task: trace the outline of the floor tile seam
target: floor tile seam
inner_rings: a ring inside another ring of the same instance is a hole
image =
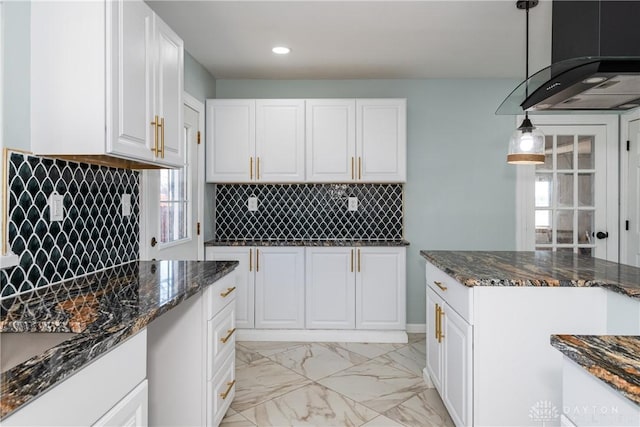
[[[399,403],[381,413],[382,415],[393,420],[394,419],[385,414],[394,409],[402,405],[419,394],[421,392],[418,392],[405,399]],[[379,410],[377,410],[369,406],[365,403],[361,402],[357,402],[364,406],[375,412],[376,412],[380,413]],[[397,422],[401,425],[403,423]]]
[[[289,393],[311,384],[301,384],[296,387],[281,394],[271,397],[267,399],[251,405],[244,409],[240,410],[233,408],[236,412],[240,414],[245,411],[255,408],[257,406],[285,395]],[[245,418],[247,417],[243,415]],[[232,404],[233,406],[233,401]]]
[[[397,362],[393,360],[391,360],[392,364],[388,366],[393,368],[401,370],[417,378],[423,378],[423,374],[419,374],[419,375],[409,369],[410,368],[405,367]],[[387,355],[382,355],[385,356]]]

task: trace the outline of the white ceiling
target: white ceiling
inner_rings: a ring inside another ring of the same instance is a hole
[[[517,9],[514,1],[490,1],[476,0],[454,1],[171,1],[147,1],[155,11],[184,39],[186,49],[218,79],[337,79],[392,78],[520,78],[524,77],[525,12]],[[542,1],[530,13],[531,36],[530,71],[535,71],[550,64],[551,50],[551,1]],[[293,50],[289,55],[279,56],[272,53],[271,47],[284,44]]]

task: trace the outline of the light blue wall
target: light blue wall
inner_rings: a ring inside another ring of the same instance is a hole
[[[215,98],[216,92],[216,81],[212,75],[185,50],[184,55],[184,90],[199,100],[203,102],[208,98]]]
[[[495,116],[493,112],[517,82],[513,80],[471,79],[459,80],[429,79],[424,80],[346,80],[342,81],[322,80],[216,80],[217,98],[295,98],[406,97],[408,104],[408,178],[405,190],[405,237],[411,242],[407,254],[408,291],[407,295],[408,323],[425,323],[424,261],[419,255],[420,249],[489,250],[515,250],[515,167],[506,164],[507,141],[516,124],[513,116]]]
[[[3,144],[7,147],[25,150],[30,150],[30,82],[29,78],[30,72],[30,2],[24,1],[10,1],[3,4],[4,22],[4,52],[3,71],[4,75],[3,98]]]

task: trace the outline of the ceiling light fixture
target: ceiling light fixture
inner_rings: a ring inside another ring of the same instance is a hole
[[[525,117],[522,123],[511,136],[507,158],[507,162],[511,164],[543,164],[545,159],[544,148],[544,134],[537,128],[532,123],[528,117],[528,112],[525,112]],[[526,49],[525,88],[526,96],[528,99],[529,59],[529,9],[534,7],[538,4],[538,0],[518,0],[515,7],[526,10]]]
[[[289,53],[290,53],[291,49],[287,47],[281,46],[277,46],[272,48],[272,52],[279,55],[285,55]]]

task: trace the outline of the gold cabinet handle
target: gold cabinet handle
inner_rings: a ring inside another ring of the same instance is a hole
[[[228,395],[235,384],[236,383],[236,379],[232,381],[227,383],[228,387],[226,391],[224,393],[220,393],[220,396],[224,401]]]
[[[434,284],[439,287],[442,291],[446,291],[448,288],[441,283],[443,282],[438,281],[434,281]]]
[[[257,157],[256,162],[256,180],[260,180],[260,157]]]
[[[252,272],[252,264],[253,254],[252,249],[250,249],[249,264],[249,272]]]
[[[351,157],[351,179],[354,180],[355,180],[355,158],[353,157]]]
[[[253,180],[253,157],[250,157],[250,180]]]
[[[157,115],[155,115],[154,119],[155,120],[150,123],[154,126],[154,147],[150,149],[154,153],[155,157],[159,155],[158,147],[158,143],[159,137],[158,135],[159,119]]]
[[[358,157],[358,179],[362,180],[362,158],[360,157]]]
[[[437,341],[439,334],[439,330],[438,326],[439,320],[439,307],[437,303],[435,305],[434,330],[435,338]]]
[[[445,336],[442,332],[442,318],[444,315],[444,311],[441,306],[439,309],[439,331],[438,342],[440,343]]]
[[[351,249],[351,258],[350,271],[353,272],[354,272],[354,251],[355,250]]]
[[[161,128],[161,149],[160,147],[161,153],[161,158],[163,158],[164,160],[165,154],[165,127],[164,118],[161,118],[160,126]]]
[[[259,272],[259,249],[256,249],[256,272]]]
[[[236,288],[236,286],[235,286],[231,288],[227,288],[227,291],[225,292],[220,293],[220,296],[224,298],[225,298],[233,292]]]
[[[357,271],[358,273],[361,272],[361,252],[359,248],[357,251]]]
[[[223,338],[221,338],[221,342],[224,344],[228,341],[235,332],[236,330],[236,328],[232,328],[234,329],[228,330],[228,334]]]

